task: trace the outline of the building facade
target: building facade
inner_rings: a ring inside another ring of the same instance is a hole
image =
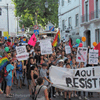
[[[12,5],[12,0],[0,0],[0,36],[3,36],[3,32],[8,32],[9,30],[9,35],[16,34],[17,32],[17,20],[14,14],[14,8],[15,10],[14,5],[13,3]],[[7,6],[8,3],[8,8]]]
[[[79,34],[80,29],[79,31],[80,25],[80,0],[59,0],[58,16],[59,20],[59,25],[61,36],[61,40],[65,39],[68,40],[69,40],[69,37],[70,35],[74,35]]]
[[[81,21],[80,34],[81,36],[85,36],[87,40],[86,41],[84,44],[84,46],[89,46],[93,47],[93,42],[95,42],[99,43],[100,41],[100,0],[80,0],[81,6]]]

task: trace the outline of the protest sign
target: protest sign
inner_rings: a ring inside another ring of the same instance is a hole
[[[96,50],[90,49],[89,52],[89,64],[98,64],[98,50]]]
[[[78,47],[76,59],[77,62],[87,62],[87,48],[85,47]]]
[[[46,40],[48,39],[44,40],[41,40],[40,43],[41,54],[43,55],[48,54],[52,54],[52,47],[50,39]]]
[[[65,90],[68,91],[66,90],[73,91],[81,91],[96,92],[100,92],[100,69],[99,65],[98,67],[90,67],[86,68],[74,69],[60,68],[62,67],[51,66],[50,70],[49,68],[49,72],[50,74],[49,75],[50,79],[53,84],[54,87]]]
[[[6,32],[3,32],[3,36],[9,38],[9,36],[8,32],[4,31]]]
[[[16,50],[17,54],[16,57],[18,61],[27,60],[29,57],[29,52],[28,54],[25,46],[18,46],[17,48],[16,46]]]
[[[26,47],[24,46],[20,46],[16,47],[16,49],[17,55],[22,54],[27,52],[26,49]]]
[[[66,54],[70,54],[71,52],[70,46],[67,46],[66,44],[65,49]]]
[[[20,54],[16,55],[16,57],[18,61],[27,60],[29,57],[29,53],[24,53],[26,54]]]

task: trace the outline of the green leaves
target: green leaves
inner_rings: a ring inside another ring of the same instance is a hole
[[[49,22],[54,23],[52,24],[56,25],[57,28],[58,24],[58,0],[47,0],[49,7],[47,8],[45,8],[45,5],[44,5],[46,1],[46,0],[12,0],[14,2],[15,6],[15,15],[20,17],[20,25],[21,27],[23,23],[25,27],[29,27],[30,26],[35,25],[36,19],[37,19],[38,24],[42,24],[40,25],[44,26]]]

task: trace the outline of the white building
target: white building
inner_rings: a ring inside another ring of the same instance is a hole
[[[80,0],[59,0],[58,16],[59,20],[59,26],[61,33],[61,40],[65,38],[67,41],[69,39],[69,35],[74,35],[79,34],[79,30],[80,24],[79,25],[80,21]]]
[[[81,8],[81,21],[80,34],[81,36],[85,36],[86,38],[86,42],[84,42],[84,46],[89,46],[93,47],[93,42],[95,42],[99,43],[100,41],[100,0],[80,0]]]
[[[0,36],[3,36],[3,32],[7,32],[8,31],[8,28],[9,28],[9,35],[11,35],[11,34],[16,34],[17,33],[17,21],[15,15],[14,15],[14,4],[12,4],[12,0],[0,0]],[[8,17],[7,17],[7,4],[8,4]],[[8,18],[8,19],[7,18]],[[8,27],[9,26],[9,27]]]

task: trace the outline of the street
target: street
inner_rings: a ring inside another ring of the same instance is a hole
[[[16,89],[16,87],[17,86],[13,85],[13,90],[10,92],[14,94],[14,97],[10,98],[6,98],[6,94],[4,94],[0,95],[0,100],[32,100],[30,97],[30,96],[27,86],[23,86],[23,88],[21,89]],[[97,93],[94,93],[94,98],[90,98],[89,100],[100,100],[100,98],[98,98]],[[64,100],[63,97],[59,97],[61,96],[54,98],[51,99],[54,100]],[[72,100],[80,100],[77,98],[72,98]],[[83,98],[82,100],[84,100]]]

